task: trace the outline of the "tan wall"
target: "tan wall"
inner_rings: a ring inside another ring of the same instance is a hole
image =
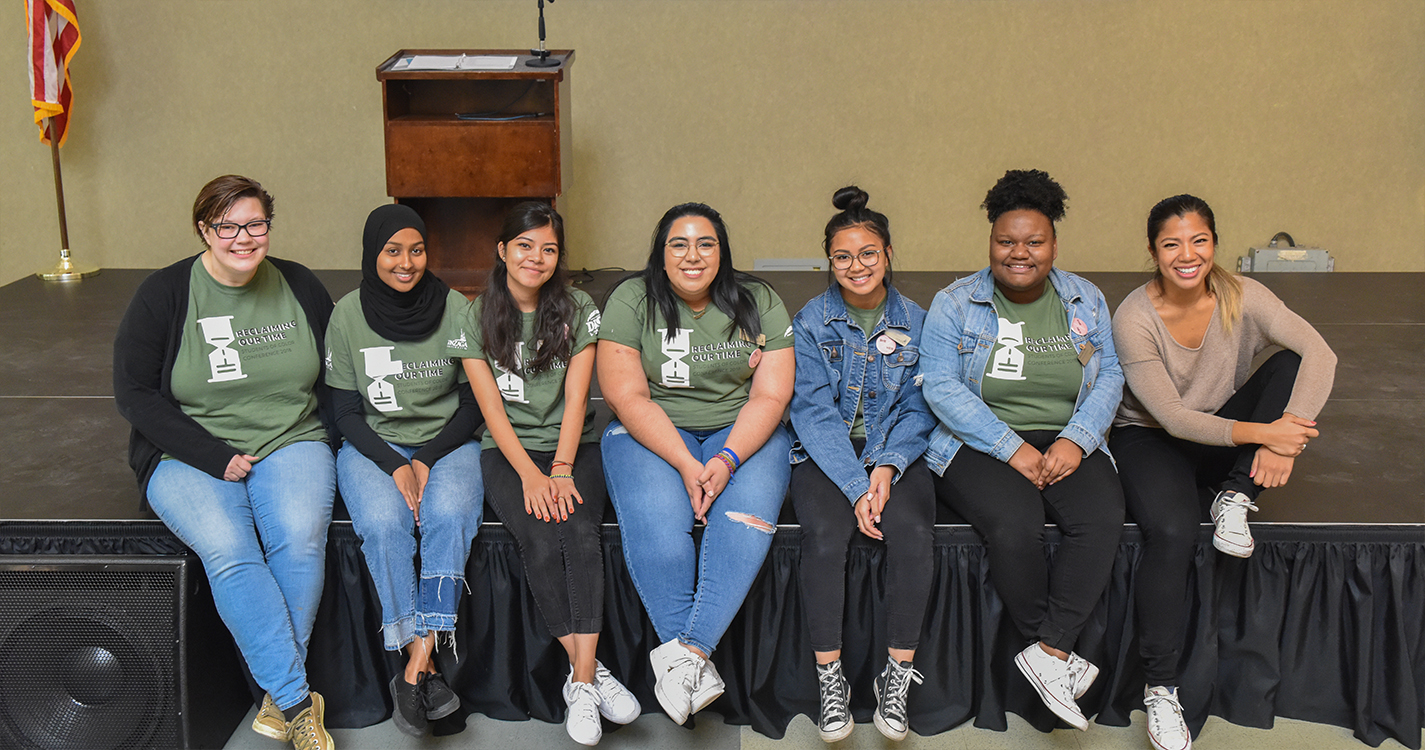
[[[728,217],[740,266],[760,257],[815,257],[834,188],[858,182],[893,222],[901,269],[970,269],[984,264],[987,226],[977,205],[1006,168],[1041,167],[1063,182],[1072,204],[1060,231],[1061,266],[1088,271],[1142,268],[1142,223],[1149,205],[1170,193],[1193,191],[1215,204],[1227,261],[1280,230],[1333,252],[1340,270],[1425,270],[1425,2],[1418,0],[1218,0],[565,0],[547,8],[551,47],[573,47],[574,179],[564,199],[574,266],[641,266],[656,217],[675,201],[706,200]],[[74,129],[64,154],[72,246],[81,260],[111,267],[157,267],[198,248],[186,222],[194,193],[207,178],[229,171],[258,177],[276,195],[280,222],[273,253],[321,268],[356,267],[363,215],[385,199],[377,63],[401,47],[516,47],[534,40],[533,0],[395,0],[322,3],[281,0],[79,0],[83,45],[72,68],[78,94]],[[14,280],[52,262],[57,245],[48,151],[35,140],[22,62],[23,16],[0,12],[0,36],[11,51],[0,74],[0,281]]]

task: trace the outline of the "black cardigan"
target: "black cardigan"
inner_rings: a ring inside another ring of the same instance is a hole
[[[121,321],[114,344],[113,387],[117,410],[132,426],[128,460],[136,474],[141,492],[141,508],[147,508],[146,493],[150,478],[164,453],[221,480],[232,457],[241,451],[215,437],[182,410],[171,392],[171,375],[182,340],[190,293],[190,274],[198,256],[192,256],[151,274],[140,286]],[[282,274],[304,312],[315,335],[319,358],[325,350],[324,336],[334,303],[326,289],[311,271],[298,263],[267,257]],[[314,385],[321,419],[334,449],[339,447],[339,435],[335,432],[330,399],[322,374]]]

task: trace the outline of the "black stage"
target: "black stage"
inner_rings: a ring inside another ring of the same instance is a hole
[[[1254,275],[1317,328],[1340,357],[1334,392],[1318,418],[1322,432],[1298,461],[1289,486],[1266,494],[1252,520],[1259,542],[1253,559],[1238,562],[1201,545],[1195,572],[1197,591],[1182,690],[1189,723],[1198,728],[1209,713],[1252,726],[1270,726],[1274,715],[1345,725],[1373,746],[1390,737],[1418,749],[1425,716],[1425,454],[1409,435],[1425,423],[1425,273],[1271,274]],[[98,552],[148,555],[185,552],[163,526],[140,512],[135,478],[126,463],[127,425],[113,408],[110,370],[113,336],[129,299],[148,271],[111,269],[81,282],[60,285],[27,278],[0,288],[0,331],[9,343],[0,366],[0,413],[9,428],[0,435],[0,449],[10,462],[0,479],[0,554]],[[1047,730],[1055,721],[1008,662],[1020,645],[987,581],[983,549],[969,527],[949,522],[937,527],[935,589],[917,662],[927,682],[911,694],[911,726],[928,735],[970,720],[985,728],[1002,728],[1008,710]],[[458,663],[445,666],[469,710],[504,719],[563,717],[557,684],[568,664],[547,636],[527,591],[512,540],[496,523],[482,529],[467,569],[471,593],[462,604]],[[795,713],[816,714],[816,688],[796,579],[798,528],[784,525],[745,607],[714,657],[729,689],[711,710],[777,738]],[[384,684],[399,663],[380,649],[378,606],[349,523],[337,521],[330,536],[327,585],[309,664],[313,686],[328,696],[331,726],[364,726],[390,715]],[[1077,648],[1104,670],[1081,704],[1102,723],[1121,725],[1141,702],[1142,681],[1134,657],[1131,588],[1137,569],[1139,536],[1130,525],[1121,544],[1113,580]],[[848,596],[846,661],[857,721],[870,718],[870,681],[880,667],[884,629],[873,604],[882,596],[879,547],[859,541],[847,565],[851,587],[862,592],[860,612]],[[657,641],[624,570],[616,526],[605,526],[608,584],[602,658],[618,675],[646,674],[646,653]],[[823,273],[766,273],[792,313],[827,285]],[[927,308],[935,292],[963,273],[901,272],[895,278],[901,291]],[[1138,273],[1087,273],[1114,305],[1147,277]],[[318,271],[336,299],[359,284],[357,271]],[[597,301],[620,274],[600,271],[581,284]],[[627,679],[648,711],[658,708],[648,680]],[[437,730],[459,731],[461,713]]]

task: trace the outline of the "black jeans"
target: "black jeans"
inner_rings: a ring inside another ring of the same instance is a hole
[[[517,543],[529,588],[553,636],[557,638],[574,633],[599,633],[602,628],[604,589],[604,570],[600,530],[607,498],[599,443],[581,443],[576,454],[573,471],[575,485],[583,500],[565,522],[547,522],[525,512],[522,480],[498,448],[484,449],[481,457],[486,499]],[[555,453],[530,451],[528,455],[540,470],[548,473]]]
[[[1148,685],[1176,686],[1179,675],[1179,663],[1190,609],[1188,578],[1201,523],[1209,519],[1210,496],[1199,493],[1199,488],[1235,489],[1255,501],[1261,491],[1249,475],[1258,445],[1210,446],[1175,438],[1162,429],[1130,426],[1114,428],[1109,445],[1117,461],[1129,517],[1138,524],[1143,540],[1135,587],[1140,655]],[[1270,423],[1282,417],[1293,389],[1301,358],[1292,351],[1281,351],[1269,358],[1215,415],[1239,421]]]
[[[1090,453],[1073,473],[1042,491],[1007,463],[962,445],[936,485],[937,493],[970,522],[986,543],[990,562],[990,576],[1014,624],[1027,640],[1038,640],[1053,648],[1071,652],[1082,628],[1097,603],[1109,579],[1123,525],[1124,507],[1121,485],[1110,458],[1098,449]],[[1046,515],[1059,527],[1063,535],[1051,571],[1044,547]],[[1042,453],[1058,438],[1053,430],[1019,432],[1024,440]]]
[[[790,483],[791,497],[802,532],[799,578],[810,628],[810,639],[814,652],[841,650],[846,587],[845,569],[849,544],[858,530],[853,506],[837,487],[810,458],[793,467]],[[918,645],[932,582],[932,550],[935,498],[931,474],[923,459],[916,459],[894,483],[879,526],[885,538],[886,610],[890,649],[915,649]],[[852,440],[854,450],[860,455],[865,440]]]

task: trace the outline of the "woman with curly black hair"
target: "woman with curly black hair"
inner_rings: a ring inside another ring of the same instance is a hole
[[[936,294],[925,324],[922,347],[925,397],[940,423],[930,438],[926,461],[938,476],[937,491],[985,538],[993,582],[1009,614],[1029,645],[1014,660],[1052,712],[1078,729],[1087,730],[1087,721],[1076,703],[1096,677],[1099,669],[1072,651],[1078,636],[1108,581],[1124,517],[1123,493],[1104,440],[1122,394],[1123,376],[1115,354],[1109,310],[1101,291],[1081,277],[1053,268],[1057,253],[1056,223],[1064,215],[1067,196],[1057,182],[1040,170],[1011,170],[989,191],[983,205],[991,222],[989,266]],[[1046,518],[1057,524],[1064,535],[1051,570],[1042,549]]]

